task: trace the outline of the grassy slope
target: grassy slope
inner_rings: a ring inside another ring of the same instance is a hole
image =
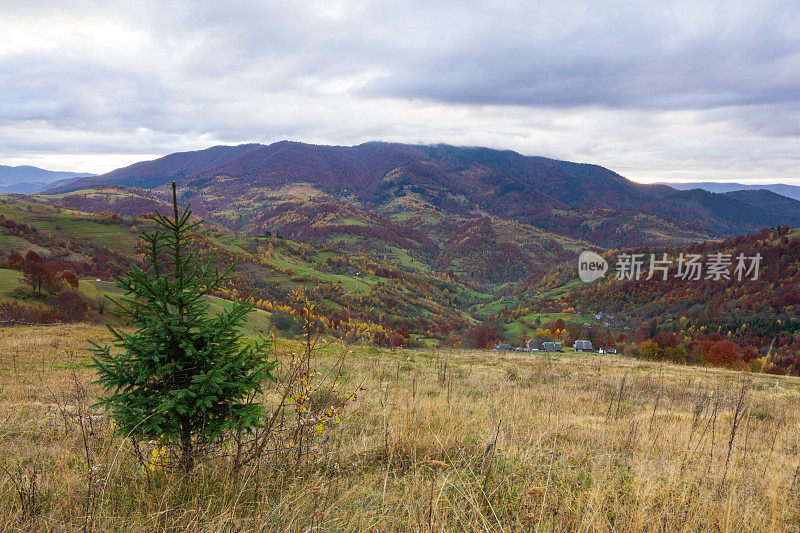
[[[112,434],[108,419],[96,419],[90,440],[98,490],[91,516],[94,531],[179,530],[183,531],[330,530],[346,531],[473,530],[757,531],[797,529],[800,518],[793,481],[800,444],[800,379],[640,362],[617,357],[576,354],[552,358],[474,351],[438,353],[354,347],[342,376],[344,390],[359,389],[359,399],[328,438],[323,454],[306,466],[263,464],[231,479],[221,458],[202,465],[189,482],[176,473],[158,471],[149,479],[140,472],[129,445]],[[109,336],[101,327],[74,326],[51,328],[13,328],[0,334],[0,467],[11,472],[38,467],[36,523],[24,524],[17,495],[8,473],[0,475],[0,529],[82,529],[87,519],[84,444],[74,416],[75,387],[68,353],[75,353],[77,381],[86,388],[90,404],[99,393],[86,359],[86,339],[102,341]],[[744,389],[742,420],[732,433],[735,404]],[[315,361],[323,371],[332,364],[334,350],[328,350]],[[423,463],[434,458],[449,465],[437,474]],[[448,366],[442,380],[438,380],[445,355]]]
[[[0,195],[0,214],[19,222],[23,222],[39,230],[44,231],[56,237],[84,242],[120,250],[126,253],[132,253],[137,239],[137,233],[128,228],[123,228],[117,224],[105,224],[97,222],[98,217],[72,210],[26,200],[22,200],[10,195]],[[145,229],[141,223],[137,229]]]
[[[12,293],[20,285],[19,283],[20,273],[17,271],[5,269],[0,269],[0,301],[7,301],[13,299],[11,292]]]
[[[268,336],[271,329],[271,314],[262,310],[256,309],[248,316],[242,330],[245,335],[252,337],[258,337],[259,335]],[[214,297],[209,297],[208,302],[209,306],[208,311],[214,315],[228,308],[233,304],[229,301]]]
[[[87,301],[94,305],[99,299],[114,298],[120,297],[123,293],[111,282],[84,279],[80,281],[79,290]],[[7,269],[0,269],[0,302],[15,300],[20,291],[27,290],[19,283],[20,272]],[[243,328],[243,332],[249,336],[268,335],[271,329],[271,313],[256,309],[249,315]],[[209,312],[213,314],[218,313],[231,306],[231,302],[215,297],[208,297]],[[111,312],[113,306],[107,305]]]

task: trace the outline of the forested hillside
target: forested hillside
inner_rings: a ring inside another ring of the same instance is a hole
[[[532,276],[517,286],[504,311],[495,320],[500,325],[526,322],[525,314],[566,310],[585,319],[584,325],[566,326],[565,338],[589,338],[604,346],[633,344],[637,354],[643,350],[646,357],[671,359],[680,362],[703,362],[728,366],[746,366],[752,364],[774,372],[800,374],[800,235],[800,231],[781,227],[730,239],[693,244],[677,248],[643,247],[603,253],[611,266],[606,277],[592,283],[583,283],[577,279],[576,264],[564,264],[543,276]],[[706,264],[719,254],[730,263],[727,276],[715,276],[701,271],[698,279],[677,277],[677,263],[673,262],[665,282],[661,271],[647,280],[651,254],[660,260],[665,255],[674,261],[682,254],[687,258],[695,254],[700,264]],[[628,256],[638,253],[643,259],[642,276],[638,279],[618,279],[615,263],[621,254]],[[735,270],[739,255],[745,258],[760,257],[756,280],[753,272],[741,277]]]
[[[212,259],[221,269],[234,264],[234,277],[216,295],[224,300],[252,298],[260,311],[252,328],[265,334],[274,329],[289,336],[300,333],[300,325],[292,315],[294,292],[304,289],[318,301],[317,318],[327,333],[389,346],[411,346],[429,343],[457,343],[460,335],[475,322],[468,314],[453,313],[452,309],[467,308],[468,304],[487,297],[451,275],[436,272],[409,259],[404,263],[367,250],[347,253],[335,247],[303,243],[277,236],[251,237],[238,235],[207,225],[191,246],[202,259]],[[138,240],[139,232],[151,229],[152,221],[146,216],[124,216],[107,212],[94,215],[34,201],[29,197],[0,196],[0,270],[1,290],[0,321],[40,322],[113,319],[107,314],[108,304],[105,298],[118,292],[111,282],[117,265],[123,266],[141,261],[143,251]],[[71,300],[84,310],[79,314],[66,312],[59,302],[69,290],[75,292]],[[80,288],[62,280],[63,274],[81,277]],[[34,269],[41,283],[34,287],[25,281]],[[127,202],[130,197],[120,194],[118,202]]]

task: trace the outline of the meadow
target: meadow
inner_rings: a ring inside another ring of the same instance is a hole
[[[99,325],[0,328],[0,531],[451,531],[786,531],[800,528],[800,419],[800,379],[651,362],[594,354],[537,355],[468,350],[391,350],[333,344],[316,351],[311,365],[322,373],[336,367],[337,388],[318,400],[320,406],[356,395],[319,440],[319,452],[298,458],[293,453],[268,455],[235,471],[226,455],[208,457],[189,476],[149,460],[154,450],[143,442],[145,468],[130,441],[114,434],[112,423],[92,406],[99,393],[87,353],[87,339],[103,342],[109,334]],[[288,358],[300,345],[278,340],[275,355]],[[271,389],[262,398],[269,407],[277,401]]]

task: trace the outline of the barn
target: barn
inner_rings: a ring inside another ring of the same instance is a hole
[[[543,346],[544,351],[564,352],[563,351],[563,347],[561,342],[545,342],[544,341]]]
[[[591,341],[587,340],[576,340],[573,346],[575,352],[594,351]]]
[[[529,339],[527,342],[526,347],[528,351],[541,351],[543,348],[543,341],[539,339]]]

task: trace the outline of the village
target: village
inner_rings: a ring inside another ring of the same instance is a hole
[[[538,339],[529,339],[523,347],[515,347],[510,344],[500,344],[494,347],[494,351],[504,351],[539,352],[559,352],[563,353],[565,350],[562,342],[549,341],[545,341]],[[578,339],[574,341],[572,348],[573,352],[595,352],[599,354],[617,354],[616,348],[605,348],[603,347],[595,348],[589,340]]]

